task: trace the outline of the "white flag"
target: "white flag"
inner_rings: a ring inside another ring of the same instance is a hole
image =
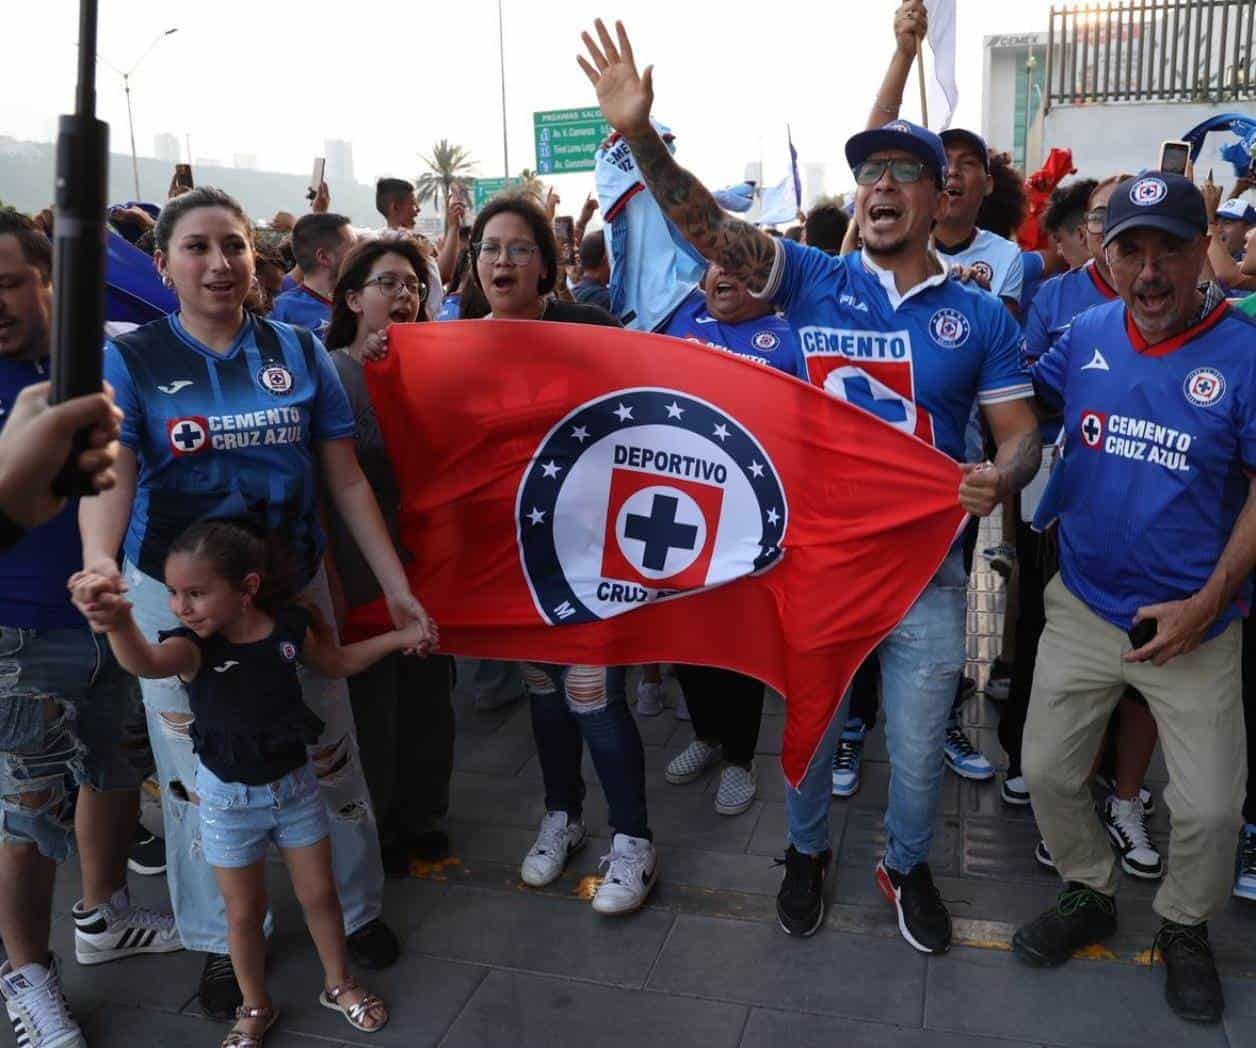
[[[958,89],[956,81],[956,0],[926,0],[929,27],[928,38],[933,60],[926,69],[926,83],[931,129],[938,132],[948,129],[958,101]]]

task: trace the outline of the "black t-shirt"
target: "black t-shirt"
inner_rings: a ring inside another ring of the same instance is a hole
[[[187,685],[193,717],[191,732],[194,750],[204,765],[222,781],[264,786],[305,765],[307,758],[306,748],[321,736],[323,722],[304,704],[297,672],[297,660],[313,617],[300,606],[279,609],[271,636],[252,643],[234,644],[220,634],[203,639],[185,627],[159,632],[159,640],[182,636],[197,645],[201,656],[200,672]]]
[[[552,298],[547,302],[546,307],[540,319],[547,322],[579,323],[615,327],[623,327],[618,319],[604,309],[594,305],[578,302],[569,302]]]

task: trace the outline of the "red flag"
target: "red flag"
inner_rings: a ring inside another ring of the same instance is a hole
[[[391,328],[389,358],[366,369],[369,388],[402,491],[401,528],[413,588],[440,626],[443,649],[458,654],[570,664],[618,665],[668,661],[727,667],[765,681],[788,699],[782,762],[788,781],[799,782],[854,670],[908,610],[943,560],[965,517],[956,500],[960,471],[948,456],[819,389],[734,355],[665,337],[593,326],[481,320]]]

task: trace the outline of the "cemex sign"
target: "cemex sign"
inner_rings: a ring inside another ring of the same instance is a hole
[[[595,167],[595,153],[601,142],[613,132],[605,121],[599,108],[594,107],[533,113],[536,149],[536,170],[538,174],[552,174],[593,171]]]

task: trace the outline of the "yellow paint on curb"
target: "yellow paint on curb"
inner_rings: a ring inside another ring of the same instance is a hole
[[[1079,959],[1109,960],[1114,961],[1118,959],[1115,953],[1102,945],[1096,944],[1092,944],[1075,951],[1072,956]]]
[[[450,867],[461,867],[461,860],[453,855],[442,860],[434,861],[412,859],[410,865],[410,876],[416,878],[439,880],[448,880],[443,871]]]
[[[601,876],[590,875],[581,878],[573,892],[575,896],[585,901],[591,901],[602,882]]]

